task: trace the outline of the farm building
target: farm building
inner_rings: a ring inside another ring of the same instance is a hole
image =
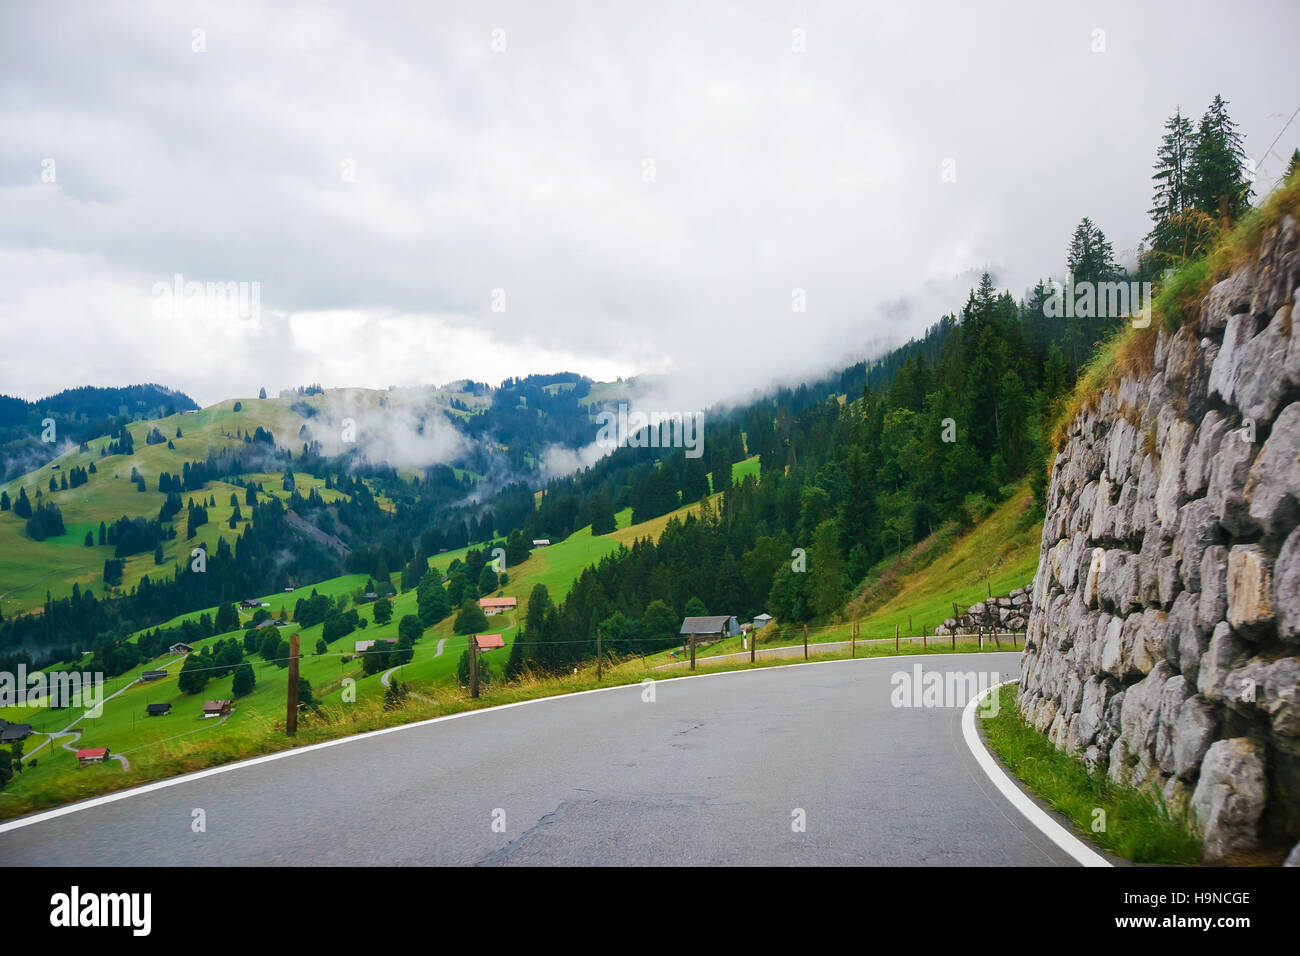
[[[110,753],[109,748],[105,747],[95,748],[77,749],[76,754],[79,766],[83,767],[95,764],[101,763],[109,757]]]
[[[517,598],[513,597],[486,597],[480,599],[478,603],[480,607],[486,615],[495,615],[507,610],[514,610],[517,606]]]
[[[505,647],[502,634],[488,634],[486,635],[476,635],[475,639],[477,646],[480,651],[488,651]]]
[[[141,681],[145,682],[149,682],[162,679],[168,676],[166,670],[157,669],[144,671],[141,675]]]
[[[171,703],[154,703],[147,705],[146,712],[149,717],[166,715],[171,711]]]
[[[354,654],[362,654],[366,652],[378,642],[383,642],[392,645],[396,645],[398,639],[392,638],[383,638],[376,640],[372,640],[358,641],[354,643]]]
[[[763,613],[756,616],[753,620],[753,626],[755,630],[760,629],[771,623],[772,619],[771,614]]]
[[[32,728],[30,724],[10,723],[4,720],[0,720],[0,743],[6,744],[23,740],[32,733]]]
[[[203,718],[213,717],[230,715],[232,708],[232,702],[229,700],[209,700],[203,706]]]
[[[246,609],[255,609],[263,606],[261,600],[251,599],[240,601],[240,607]]]
[[[172,654],[187,654],[193,652],[193,647],[183,642],[179,642],[170,646],[169,651]]]
[[[685,636],[693,636],[698,644],[719,641],[727,637],[736,636],[741,632],[735,616],[717,615],[716,616],[686,617],[678,634]]]
[[[549,539],[541,538],[543,539],[532,539],[532,547],[538,548],[543,547],[547,547],[551,543]]]

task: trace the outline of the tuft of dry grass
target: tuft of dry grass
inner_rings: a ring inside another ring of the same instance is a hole
[[[1083,412],[1096,407],[1102,395],[1127,377],[1144,375],[1153,369],[1156,340],[1161,329],[1170,334],[1185,326],[1199,321],[1204,298],[1213,286],[1256,257],[1268,229],[1289,214],[1300,219],[1300,177],[1273,192],[1259,207],[1251,209],[1228,233],[1220,237],[1206,257],[1187,264],[1158,285],[1153,306],[1153,320],[1148,328],[1123,326],[1104,342],[1082,370],[1071,398],[1063,404],[1051,430],[1053,447],[1059,452],[1065,445],[1071,423]]]

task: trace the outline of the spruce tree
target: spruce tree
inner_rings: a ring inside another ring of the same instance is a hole
[[[1232,221],[1238,220],[1248,210],[1253,190],[1245,172],[1246,156],[1240,137],[1226,110],[1226,104],[1217,94],[1200,122],[1192,152],[1192,162],[1189,177],[1189,185],[1194,205],[1212,219],[1219,217],[1221,197],[1226,197],[1228,214]]]
[[[1190,120],[1178,110],[1165,124],[1166,132],[1158,149],[1153,178],[1156,182],[1152,208],[1148,211],[1154,225],[1146,237],[1151,243],[1151,249],[1144,266],[1144,274],[1149,275],[1165,268],[1177,267],[1205,252],[1213,235],[1213,221],[1196,208],[1193,190],[1193,154],[1197,144],[1197,137]]]

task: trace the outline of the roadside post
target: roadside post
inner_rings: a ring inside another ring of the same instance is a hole
[[[286,733],[290,736],[296,735],[298,706],[299,662],[299,635],[295,632],[290,638],[290,649],[288,669],[288,677],[286,723]]]

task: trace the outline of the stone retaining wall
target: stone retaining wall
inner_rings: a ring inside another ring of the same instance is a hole
[[[1059,747],[1099,764],[1115,782],[1158,789],[1176,814],[1190,814],[1204,833],[1207,857],[1296,845],[1292,858],[1300,857],[1300,474],[1300,325],[1291,315],[1300,295],[1300,251],[1295,220],[1288,216],[1266,229],[1259,254],[1208,293],[1196,324],[1157,338],[1152,372],[1125,378],[1072,421],[1064,448],[1054,461],[1017,703],[1023,715]]]

